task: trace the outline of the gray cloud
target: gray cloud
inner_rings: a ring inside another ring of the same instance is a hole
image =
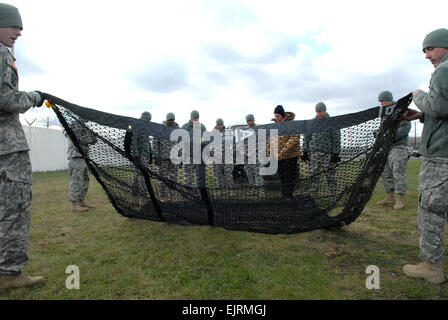
[[[269,49],[256,55],[249,55],[241,52],[231,45],[226,43],[208,43],[202,46],[207,56],[223,64],[238,64],[242,63],[249,64],[269,64],[277,62],[285,58],[297,56],[299,39],[294,36],[282,34],[271,34],[270,36],[272,45]]]
[[[187,66],[177,59],[171,58],[165,58],[155,65],[145,67],[132,76],[133,81],[146,90],[161,93],[167,93],[186,88],[189,86],[189,74]]]

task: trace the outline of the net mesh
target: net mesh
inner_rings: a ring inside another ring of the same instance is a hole
[[[224,146],[233,147],[233,163],[215,164],[203,160],[198,163],[186,163],[189,158],[185,157],[185,163],[175,164],[170,158],[172,154],[185,156],[188,151],[179,147],[183,144],[169,140],[175,128],[147,121],[110,114],[72,104],[57,97],[48,95],[55,106],[54,111],[65,131],[85,160],[89,169],[103,188],[117,212],[127,217],[187,225],[210,225],[232,230],[277,234],[299,233],[319,229],[348,225],[358,217],[368,201],[383,170],[396,135],[398,124],[395,118],[406,110],[412,99],[411,94],[404,97],[391,107],[374,107],[361,112],[317,120],[288,121],[257,126],[250,131],[245,128],[234,128],[223,133],[222,158],[227,151]],[[210,146],[210,141],[198,140],[190,134],[192,142],[190,152],[198,145],[201,152]],[[259,157],[266,152],[272,156],[270,163],[262,164],[261,157],[256,161],[250,160],[254,148]],[[278,167],[272,175],[260,175],[260,169],[267,169],[276,162]],[[94,144],[82,145],[85,135],[92,135],[96,137]],[[245,136],[254,136],[257,140],[244,139]],[[279,148],[271,152],[271,143]]]

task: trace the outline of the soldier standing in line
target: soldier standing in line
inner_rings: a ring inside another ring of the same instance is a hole
[[[300,175],[298,160],[300,153],[300,134],[287,134],[283,136],[272,137],[268,140],[267,151],[267,156],[270,157],[270,147],[271,143],[274,143],[274,139],[277,139],[278,151],[278,155],[271,155],[278,159],[278,174],[280,178],[281,186],[281,196],[286,200],[295,200],[294,194],[295,186]],[[296,115],[292,112],[285,112],[285,111],[282,105],[278,105],[274,110],[275,123],[280,123],[290,121],[294,121]]]
[[[152,153],[151,142],[150,138],[147,134],[137,133],[131,137],[132,138],[130,146],[131,154],[134,158],[141,166],[146,167],[151,164],[152,160]],[[132,195],[139,196],[145,196],[147,193],[147,189],[146,182],[141,172],[136,166],[133,181],[131,187],[131,191]],[[151,112],[145,111],[140,115],[140,120],[150,122],[152,118]]]
[[[259,187],[263,186],[264,182],[263,176],[260,175],[260,163],[253,164],[245,163],[244,165],[244,169],[246,173],[248,179],[249,185]],[[246,129],[252,129],[255,125],[255,119],[253,114],[248,114],[246,117],[246,121],[247,125]],[[245,148],[246,148],[245,153],[246,155],[253,154],[257,155],[257,149],[258,141],[255,146],[255,151],[253,148],[254,146],[249,145],[246,139]],[[247,160],[251,157],[247,157]]]
[[[447,141],[448,133],[448,29],[443,28],[432,31],[423,40],[423,51],[435,68],[430,80],[429,93],[419,90],[413,91],[413,101],[421,112],[410,109],[402,119],[409,121],[419,119],[424,123],[420,153],[424,157],[422,163],[419,175],[419,187],[418,223],[420,234],[419,244],[420,248],[420,256],[423,260],[421,264],[414,265],[408,264],[403,267],[404,272],[408,277],[421,278],[433,284],[439,284],[445,281],[443,270],[443,259],[444,255],[443,244],[448,212],[448,145]]]
[[[75,146],[70,138],[68,142],[67,159],[69,160],[68,164],[69,176],[69,200],[72,204],[72,211],[77,212],[84,212],[89,210],[89,208],[94,208],[96,207],[85,202],[85,198],[87,194],[90,180],[89,178],[87,165],[83,157],[88,157],[89,153],[89,146],[97,142],[97,138],[85,125],[88,121],[79,117],[79,120],[75,120],[70,126],[76,137],[79,145],[82,150],[82,154]]]
[[[176,143],[168,140],[159,140],[159,153],[161,158],[160,163],[160,173],[165,177],[172,181],[177,182],[178,169],[178,165],[172,163],[170,156],[171,149]],[[179,127],[178,123],[175,121],[175,117],[174,113],[170,112],[166,116],[166,120],[162,124],[174,129]],[[173,191],[168,188],[163,182],[160,182],[160,186],[161,200],[165,200],[168,198],[168,194],[173,195]]]
[[[224,124],[223,119],[219,118],[216,121],[216,125],[213,130],[219,131],[222,135],[222,152],[221,163],[213,163],[213,168],[214,174],[216,178],[217,186],[219,188],[233,189],[237,187],[236,186],[233,177],[233,164],[227,164],[223,159],[226,157],[224,156],[225,150],[225,128]]]
[[[22,126],[19,120],[19,114],[24,113],[33,106],[41,106],[47,95],[37,92],[30,92],[18,91],[18,71],[14,64],[15,59],[8,48],[13,48],[15,42],[21,35],[23,27],[21,17],[17,8],[8,4],[0,3],[0,74],[1,78],[0,105],[0,289],[23,287],[35,285],[44,281],[43,276],[31,277],[24,273],[23,270],[28,260],[27,252],[28,248],[30,216],[30,209],[32,194],[32,172],[28,146]]]
[[[301,158],[304,161],[309,161],[310,165],[310,176],[318,174],[322,172],[325,174],[329,191],[333,193],[337,192],[336,165],[340,160],[340,130],[335,130],[337,131],[319,132],[305,135],[303,143],[303,152]],[[316,116],[315,119],[324,119],[330,117],[327,112],[326,105],[322,102],[318,102],[315,107]],[[311,180],[311,191],[316,194],[319,187],[319,178],[314,176]]]
[[[396,134],[396,138],[388,157],[388,159],[381,177],[382,178],[386,194],[387,194],[385,199],[376,203],[376,205],[389,206],[393,206],[393,210],[400,210],[404,208],[403,196],[407,193],[407,176],[406,174],[408,162],[408,147],[409,133],[411,129],[411,123],[408,121],[401,121]],[[378,100],[382,106],[387,107],[395,104],[392,93],[389,91],[381,91],[378,97]],[[397,197],[396,202],[394,199],[394,193],[397,193]]]
[[[199,184],[200,178],[200,172],[201,164],[197,164],[193,163],[193,144],[196,141],[190,141],[190,163],[183,165],[185,172],[185,179],[184,183],[188,186],[194,186],[196,181],[196,186],[200,185]],[[199,122],[199,111],[193,110],[190,114],[190,120],[181,127],[188,131],[192,136],[193,130],[195,126],[199,126],[201,133],[201,137],[206,128],[203,124]],[[200,143],[197,140],[196,143]]]

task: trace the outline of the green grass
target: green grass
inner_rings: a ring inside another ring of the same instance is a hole
[[[420,161],[414,160],[409,162],[408,172],[409,192],[405,199],[406,209],[400,212],[375,207],[374,203],[385,196],[381,182],[377,186],[371,200],[360,217],[341,231],[317,231],[294,235],[271,235],[232,231],[206,226],[184,226],[124,218],[114,210],[98,183],[92,178],[87,200],[99,207],[86,213],[72,213],[68,201],[68,182],[67,171],[34,174],[32,213],[29,248],[30,259],[24,271],[32,275],[44,275],[46,283],[37,287],[0,291],[0,299],[268,299],[448,299],[448,285],[430,285],[424,281],[411,279],[403,275],[401,268],[406,263],[418,262],[417,185]],[[65,287],[66,269],[70,265],[77,265],[80,270],[80,290],[70,290]],[[365,272],[368,265],[377,265],[380,270],[380,290],[368,290],[364,284],[368,276]]]

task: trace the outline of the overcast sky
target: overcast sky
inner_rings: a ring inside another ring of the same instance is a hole
[[[138,118],[143,111],[150,111],[155,122],[164,121],[167,112],[174,112],[180,125],[189,120],[190,110],[200,111],[200,119],[210,131],[219,116],[228,125],[245,123],[245,114],[253,113],[258,124],[269,123],[276,105],[282,104],[286,110],[294,112],[297,120],[314,118],[314,104],[324,101],[331,116],[360,111],[377,106],[378,92],[389,89],[397,99],[416,89],[427,90],[433,67],[421,51],[423,37],[433,29],[447,27],[448,1],[332,1],[192,0],[188,1],[40,0],[9,0],[5,2],[19,7],[24,25],[21,38],[16,42],[15,51],[20,78],[20,91],[40,90],[79,105],[111,113]]]

